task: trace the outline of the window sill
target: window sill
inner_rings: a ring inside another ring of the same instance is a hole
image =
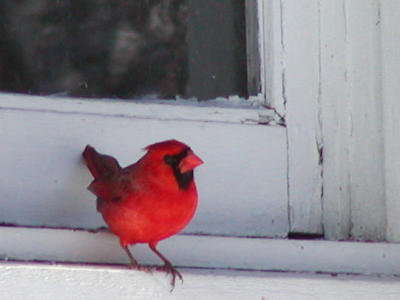
[[[390,243],[339,242],[319,240],[297,240],[225,237],[190,235],[177,235],[159,243],[158,249],[175,265],[179,267],[248,270],[338,273],[384,275],[395,275],[400,276],[400,243]],[[63,262],[109,264],[128,264],[128,259],[125,252],[120,248],[117,237],[105,231],[99,232],[90,232],[82,230],[53,229],[43,228],[0,227],[0,240],[8,242],[0,244],[0,256],[5,260],[46,261]],[[145,244],[133,246],[132,252],[140,263],[148,265],[161,263],[151,252]]]
[[[199,194],[199,205],[194,218],[185,229],[185,233],[203,233],[219,235],[284,237],[288,232],[287,153],[286,127],[278,126],[265,126],[274,115],[272,110],[250,105],[252,101],[246,101],[249,107],[244,108],[242,104],[229,106],[227,102],[219,107],[202,103],[181,105],[179,101],[158,101],[146,103],[113,100],[109,101],[57,98],[6,94],[0,93],[0,136],[4,142],[1,150],[2,176],[8,180],[0,183],[3,204],[0,213],[1,223],[37,227],[42,225],[50,227],[94,229],[105,225],[102,219],[95,209],[95,197],[85,189],[92,179],[81,158],[82,151],[87,144],[94,145],[98,151],[115,156],[123,167],[140,158],[143,154],[142,148],[155,142],[174,138],[190,145],[205,163],[196,173],[196,182]]]
[[[397,299],[400,292],[400,279],[390,276],[378,277],[368,276],[316,274],[248,271],[220,270],[201,270],[187,269],[181,270],[184,276],[184,284],[178,281],[174,290],[171,294],[169,280],[163,273],[158,272],[148,273],[117,267],[66,265],[51,265],[36,263],[8,263],[0,263],[0,299],[27,299],[85,299],[211,299],[308,299],[312,298],[335,299]]]

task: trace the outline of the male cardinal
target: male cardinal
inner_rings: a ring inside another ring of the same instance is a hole
[[[135,163],[122,169],[114,157],[98,153],[93,147],[88,144],[82,154],[89,170],[94,178],[88,189],[97,196],[97,210],[102,214],[104,221],[108,224],[110,231],[119,237],[121,246],[126,252],[131,262],[132,267],[136,269],[146,269],[138,264],[128,248],[128,244],[147,243],[152,251],[164,262],[164,266],[157,268],[172,275],[171,284],[174,288],[176,275],[182,280],[182,276],[172,265],[156,248],[157,242],[178,233],[191,219],[197,206],[197,193],[193,175],[193,169],[203,163],[201,159],[193,153],[190,147],[181,142],[174,140],[169,140],[146,146],[147,153]]]

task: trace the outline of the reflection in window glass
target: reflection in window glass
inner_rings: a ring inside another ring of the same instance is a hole
[[[163,98],[174,98],[178,96],[205,99],[231,95],[247,96],[244,1],[230,0],[95,0],[2,0],[0,6],[0,90],[44,95],[55,94],[84,97],[133,98],[151,94],[156,94]]]

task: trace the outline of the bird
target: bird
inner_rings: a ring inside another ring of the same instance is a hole
[[[87,188],[97,197],[97,210],[102,216],[110,231],[119,237],[120,246],[127,254],[130,260],[130,267],[139,270],[148,270],[146,267],[139,265],[127,246],[139,243],[147,243],[150,249],[163,261],[164,265],[156,268],[156,269],[172,275],[171,282],[172,290],[175,285],[176,275],[183,281],[183,277],[173,266],[170,261],[157,250],[156,246],[159,241],[174,235],[183,229],[193,217],[197,206],[198,196],[193,174],[194,169],[204,163],[190,147],[178,140],[167,140],[152,144],[144,148],[146,152],[138,161],[126,167],[122,168],[114,157],[97,152],[92,146],[87,145],[82,154],[88,168],[94,179]]]

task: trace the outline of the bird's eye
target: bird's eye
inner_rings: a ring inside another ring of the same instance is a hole
[[[169,155],[165,155],[164,158],[165,163],[171,166],[177,166],[178,164],[178,158],[177,160],[176,156]]]
[[[165,155],[164,158],[165,163],[173,167],[178,167],[178,166],[182,159],[183,159],[187,156],[189,151],[190,151],[190,149],[189,147],[184,149],[178,154],[174,155]]]

